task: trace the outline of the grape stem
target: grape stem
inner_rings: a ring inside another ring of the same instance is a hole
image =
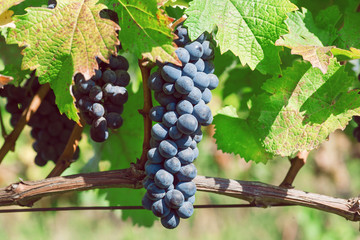
[[[9,151],[15,148],[15,144],[18,138],[25,126],[30,120],[33,115],[35,114],[41,103],[44,98],[47,94],[50,89],[50,85],[47,83],[48,84],[43,84],[34,96],[31,102],[28,107],[24,110],[20,118],[12,132],[10,134],[6,139],[3,145],[0,150],[0,164],[4,158]]]
[[[274,206],[303,206],[338,215],[352,221],[360,221],[360,198],[358,197],[348,199],[336,198],[329,196],[312,193],[294,189],[288,189],[264,183],[251,181],[244,181],[204,176],[198,176],[193,180],[196,185],[198,191],[206,192],[228,196],[244,200],[250,203],[250,206],[255,206],[263,208]],[[56,177],[35,181],[21,181],[0,189],[0,206],[8,206],[12,205],[27,206],[31,206],[35,201],[47,196],[77,191],[81,191],[93,189],[116,188],[125,188],[138,189],[142,188],[142,180],[145,174],[139,175],[134,174],[133,168],[119,170],[80,174],[61,177]]]
[[[280,187],[289,188],[293,188],[293,186],[292,185],[294,180],[301,168],[305,165],[309,152],[307,151],[301,151],[303,152],[299,152],[295,158],[290,159],[291,166],[290,167],[283,181],[280,185]]]
[[[183,15],[183,16],[174,22],[171,26],[172,31],[174,31],[177,26],[186,20],[187,17],[185,16],[187,15]]]
[[[151,91],[148,85],[148,79],[150,75],[151,69],[152,67],[147,60],[143,58],[138,61],[142,76],[143,88],[144,104],[143,109],[138,109],[139,113],[143,116],[144,120],[144,134],[143,147],[142,154],[140,158],[137,162],[137,168],[141,170],[143,170],[146,162],[147,160],[147,153],[150,148],[150,142],[151,134],[152,122],[149,116],[149,113],[152,107],[153,108]]]
[[[73,156],[76,150],[78,145],[81,138],[81,135],[83,131],[83,127],[85,123],[81,118],[79,124],[75,124],[64,150],[60,157],[58,158],[55,166],[48,176],[46,177],[48,178],[52,177],[59,176],[73,163]]]

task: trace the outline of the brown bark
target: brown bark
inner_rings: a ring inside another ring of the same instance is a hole
[[[245,181],[240,181],[228,179],[199,176],[193,179],[199,191],[211,192],[245,200],[258,207],[268,207],[282,205],[296,205],[308,207],[331,213],[336,214],[352,221],[360,221],[360,202],[359,198],[347,199],[336,198],[328,196],[291,189],[287,189],[280,187],[259,182]],[[143,172],[135,170],[133,166],[132,168],[120,170],[94,173],[80,174],[70,176],[49,178],[44,180],[36,181],[23,181],[9,185],[8,187],[0,189],[0,206],[18,205],[23,206],[31,206],[34,200],[42,197],[74,191],[82,191],[90,189],[103,188],[130,188],[137,189],[142,187],[141,181],[144,176]]]

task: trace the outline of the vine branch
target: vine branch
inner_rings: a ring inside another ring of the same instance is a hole
[[[0,150],[0,163],[1,163],[8,152],[15,147],[15,144],[19,136],[27,123],[28,123],[39,107],[42,101],[48,92],[50,88],[50,86],[47,82],[47,84],[43,84],[34,96],[31,102],[28,107],[24,110],[20,118],[12,132],[7,136],[6,140]]]
[[[287,189],[272,185],[259,182],[247,181],[240,181],[228,179],[201,176],[197,176],[194,180],[199,191],[209,192],[228,196],[245,200],[258,207],[267,207],[283,205],[294,205],[303,206],[339,215],[351,221],[360,221],[360,198],[345,199],[337,198],[303,191],[294,189]],[[55,177],[37,181],[23,181],[11,184],[8,187],[0,189],[0,206],[18,205],[23,206],[32,206],[33,201],[46,196],[64,193],[74,191],[82,191],[91,189],[106,188],[127,188],[138,189],[142,187],[143,174],[134,174],[134,169],[128,168],[129,169],[92,173],[80,174],[61,177]]]
[[[147,153],[150,148],[150,142],[151,134],[152,122],[149,116],[149,113],[152,107],[153,107],[152,102],[152,98],[151,91],[148,85],[148,79],[150,75],[151,67],[146,59],[142,59],[138,62],[141,72],[142,76],[143,88],[144,104],[143,109],[140,109],[139,112],[143,117],[144,119],[144,132],[143,149],[142,154],[140,158],[137,163],[139,165],[139,169],[144,169],[145,164],[147,160]]]

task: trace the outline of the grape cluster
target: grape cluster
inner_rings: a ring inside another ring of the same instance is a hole
[[[61,115],[55,103],[55,96],[52,90],[50,90],[43,100],[36,113],[31,118],[28,124],[32,128],[31,135],[35,140],[33,144],[33,148],[37,153],[35,159],[35,163],[39,166],[43,166],[50,160],[56,163],[57,160],[63,152],[70,136],[73,128],[76,123],[73,121],[68,119],[65,115]],[[7,98],[7,103],[5,108],[11,115],[10,123],[14,128],[20,118],[22,113],[28,106],[33,96],[41,86],[35,78],[34,80],[26,82],[28,83],[23,87],[11,85],[6,85],[0,93],[0,95]],[[79,147],[74,154],[73,159],[77,159],[79,156]]]
[[[157,122],[151,129],[151,148],[148,152],[145,167],[146,177],[143,184],[147,191],[142,201],[143,207],[153,211],[154,215],[160,217],[162,225],[167,228],[174,228],[179,224],[180,218],[188,218],[193,214],[196,188],[195,184],[192,180],[197,176],[197,170],[193,162],[198,156],[199,152],[197,145],[202,138],[201,126],[206,126],[212,123],[213,117],[210,109],[206,104],[210,102],[212,96],[211,91],[216,88],[219,82],[217,76],[213,74],[214,68],[212,60],[214,56],[214,46],[210,34],[204,33],[195,41],[191,42],[188,36],[187,29],[181,25],[176,28],[175,34],[179,37],[175,41],[178,47],[175,52],[182,63],[182,67],[169,63],[162,64],[148,79],[148,85],[154,91],[155,99],[161,104],[152,108],[150,112],[151,120]]]
[[[93,140],[97,142],[104,142],[109,136],[108,128],[112,129],[116,129],[120,128],[123,122],[121,115],[123,111],[123,105],[128,99],[128,93],[125,87],[130,83],[130,76],[127,71],[129,67],[128,61],[122,56],[111,56],[109,64],[103,62],[98,59],[99,66],[99,70],[95,70],[96,74],[91,79],[87,80],[81,74],[77,74],[74,79],[76,84],[72,88],[74,96],[76,99],[76,104],[86,122],[91,125],[90,135]]]

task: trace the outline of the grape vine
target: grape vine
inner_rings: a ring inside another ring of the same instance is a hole
[[[132,191],[125,192],[126,201],[119,200],[124,195],[114,194],[117,190],[106,190],[107,201],[120,205],[131,202],[151,211],[151,218],[158,217],[165,228],[174,229],[180,224],[180,219],[190,218],[194,213],[195,195],[197,191],[213,192],[246,200],[249,207],[301,205],[337,214],[353,221],[359,221],[359,198],[334,198],[291,189],[295,179],[307,161],[313,161],[311,152],[329,139],[330,134],[337,130],[343,130],[351,141],[360,141],[360,101],[357,78],[360,72],[360,43],[355,36],[359,35],[360,5],[351,0],[341,5],[328,1],[320,6],[295,1],[298,6],[288,0],[235,1],[223,0],[162,1],[76,0],[49,0],[47,4],[0,0],[0,104],[0,123],[4,143],[0,150],[0,163],[10,151],[19,151],[17,139],[26,125],[31,128],[32,146],[36,153],[34,161],[37,166],[54,166],[46,180],[14,183],[6,189],[0,189],[0,206],[11,205],[31,206],[43,197],[53,193],[98,188],[132,188],[141,190],[141,198]],[[239,155],[245,162],[265,163],[275,158],[288,158],[291,165],[279,187],[267,184],[199,176],[206,158],[222,174],[220,155],[225,153]],[[94,166],[104,172],[58,177],[77,159],[81,164],[89,149],[98,151],[82,171]],[[80,152],[79,141],[90,137],[92,141],[83,141],[86,149]],[[142,221],[127,213],[122,217],[132,216],[135,224]],[[105,165],[98,164],[100,160],[108,161]]]

